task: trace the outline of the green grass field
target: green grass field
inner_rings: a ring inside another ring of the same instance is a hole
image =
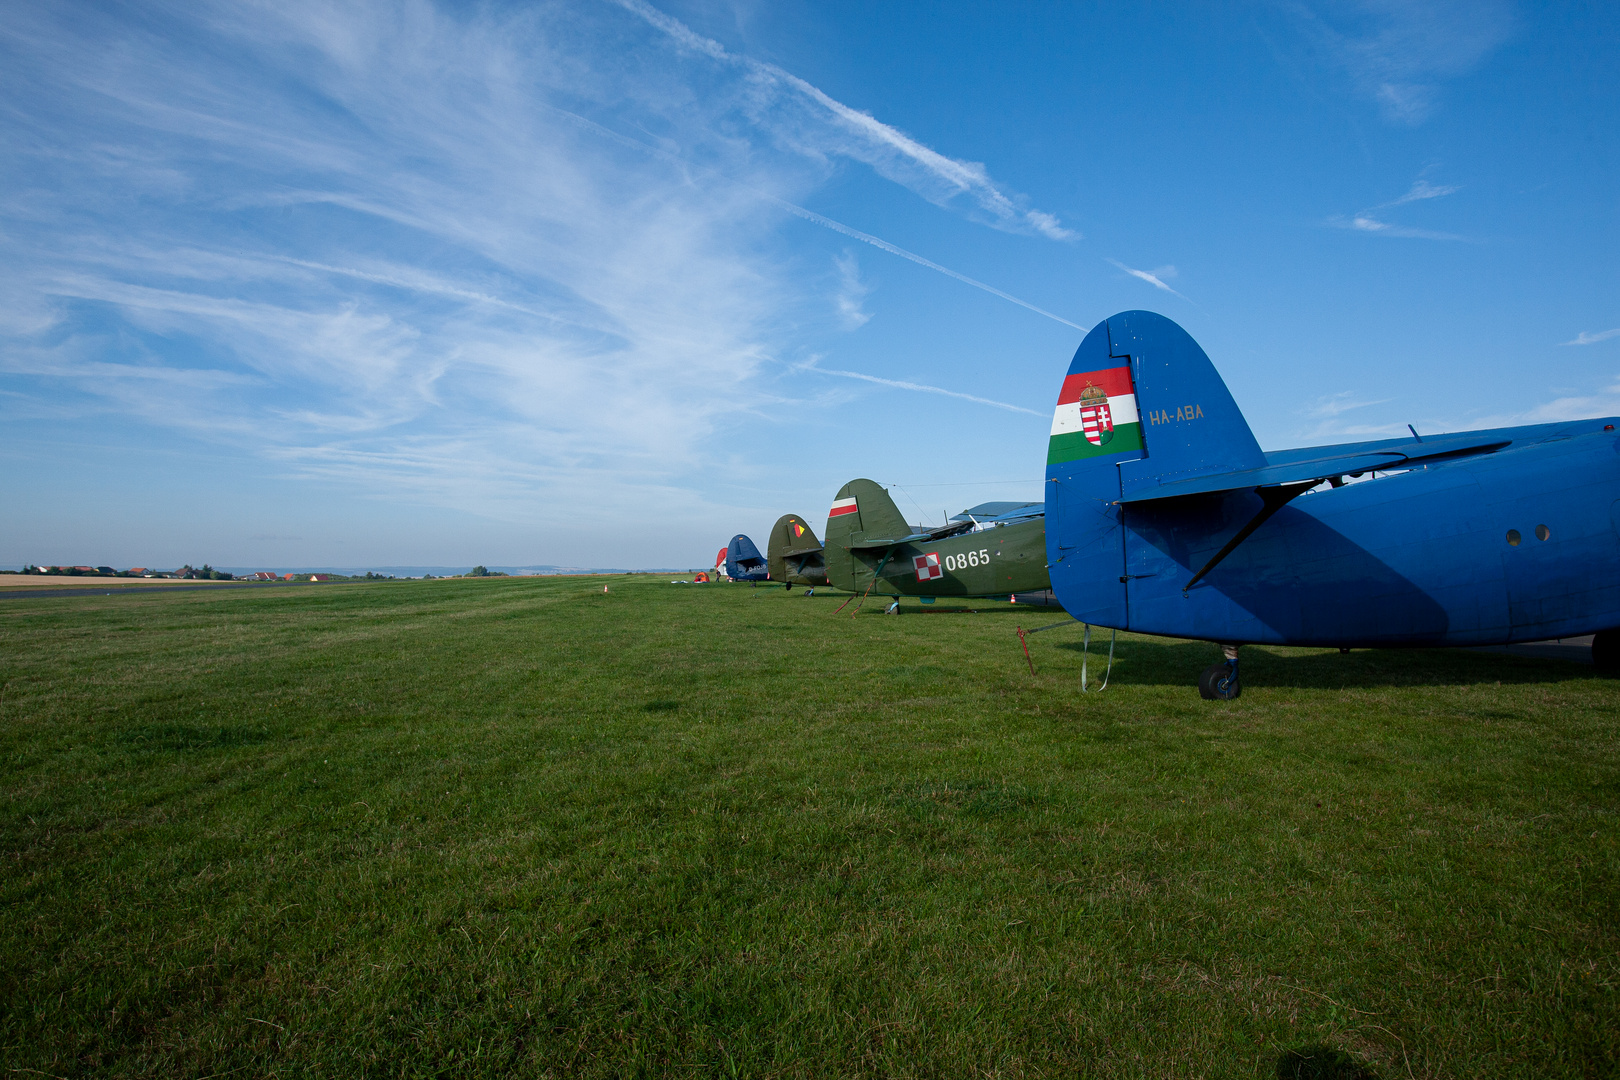
[[[1032,637],[1032,679],[1013,628],[1054,622],[1055,613],[988,603],[980,612],[833,613],[843,597],[628,577],[433,582],[0,601],[0,734],[3,745],[0,1055],[13,1075],[267,1076],[1594,1077],[1620,1073],[1620,684],[1579,665],[1490,654],[1246,649],[1242,699],[1202,702],[1193,685],[1213,646],[1125,636],[1109,690],[1081,696],[1077,629]]]

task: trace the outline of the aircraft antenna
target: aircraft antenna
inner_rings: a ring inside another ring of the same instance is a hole
[[[1407,425],[1415,440],[1421,443],[1423,438],[1416,432],[1415,427],[1410,423]]]
[[[918,511],[920,516],[925,517],[926,513],[906,488],[898,484],[892,484],[893,488],[902,492]]]

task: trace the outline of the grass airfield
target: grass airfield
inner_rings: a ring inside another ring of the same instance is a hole
[[[1079,628],[1031,637],[1032,678],[1013,629],[1057,622],[1058,613],[1005,605],[833,613],[846,596],[635,577],[431,581],[0,601],[0,735],[3,745],[0,1055],[14,1074],[62,1076],[326,1076],[1589,1077],[1620,1072],[1620,684],[1578,664],[1485,653],[1245,649],[1243,697],[1204,703],[1193,685],[1214,646],[1123,636],[1108,691],[1079,695]]]

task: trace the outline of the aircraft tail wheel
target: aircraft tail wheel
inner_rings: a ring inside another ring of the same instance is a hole
[[[887,609],[886,614],[892,614],[896,615],[900,613],[900,604],[898,600],[895,600]]]
[[[1212,665],[1204,670],[1199,679],[1199,693],[1204,700],[1229,700],[1237,698],[1242,691],[1235,662],[1223,662]]]
[[[1594,635],[1591,650],[1591,656],[1594,667],[1600,671],[1611,674],[1620,674],[1620,628],[1601,631]]]

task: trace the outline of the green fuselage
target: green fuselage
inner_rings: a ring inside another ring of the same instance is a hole
[[[980,597],[1049,589],[1043,518],[983,530],[924,543],[904,543],[872,548],[862,547],[866,533],[850,533],[847,547],[829,538],[825,553],[829,583],[841,589],[878,594],[932,597]],[[919,570],[918,559],[925,559]]]

